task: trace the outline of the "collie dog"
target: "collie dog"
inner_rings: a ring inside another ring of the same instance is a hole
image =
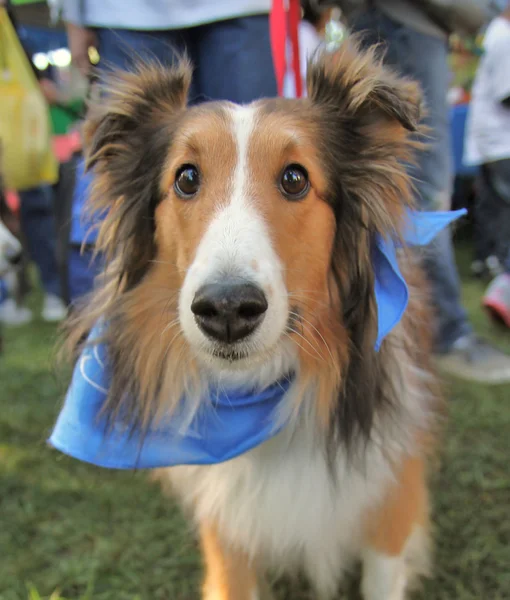
[[[265,571],[304,572],[319,599],[334,598],[345,570],[360,559],[363,570],[361,584],[364,600],[403,600],[415,576],[427,571],[429,522],[426,474],[441,402],[430,366],[430,319],[417,257],[403,248],[398,259],[411,293],[404,317],[376,349],[377,317],[372,254],[374,236],[391,236],[400,231],[413,200],[407,168],[418,142],[421,98],[417,86],[385,69],[375,51],[361,52],[353,38],[333,52],[317,56],[309,66],[306,99],[265,99],[243,106],[217,101],[187,108],[187,93],[193,72],[185,59],[169,69],[147,63],[131,73],[115,73],[103,101],[92,109],[85,131],[89,165],[95,172],[92,209],[103,215],[97,246],[107,263],[101,284],[72,323],[70,343],[78,350],[97,319],[106,319],[111,378],[105,410],[111,418],[127,414],[143,427],[175,410],[182,397],[191,416],[213,386],[265,389],[292,372],[292,382],[281,401],[280,412],[285,425],[276,436],[230,460],[209,465],[182,465],[157,471],[157,477],[170,485],[198,526],[205,566],[204,600],[259,600],[270,596],[264,577]]]

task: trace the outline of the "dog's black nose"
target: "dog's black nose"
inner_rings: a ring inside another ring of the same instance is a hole
[[[225,343],[233,343],[246,337],[254,331],[261,322],[268,307],[266,298],[262,290],[251,284],[239,284],[220,283],[206,285],[198,290],[191,305],[191,309],[195,316],[197,324],[205,334],[212,338]]]

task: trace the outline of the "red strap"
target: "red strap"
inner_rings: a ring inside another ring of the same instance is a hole
[[[295,82],[296,97],[299,98],[302,96],[303,89],[303,84],[301,74],[299,41],[299,25],[301,17],[301,9],[300,0],[289,0],[289,34],[292,50],[292,66]]]
[[[283,84],[285,75],[287,68],[287,39],[290,39],[292,54],[292,63],[291,67],[294,75],[296,95],[298,97],[302,97],[303,85],[301,75],[299,45],[299,24],[301,16],[301,11],[300,0],[287,0],[289,8],[287,13],[285,0],[273,0],[270,18],[270,32],[274,66],[276,76],[279,96],[283,94]]]
[[[286,68],[286,54],[287,24],[286,13],[284,4],[284,0],[273,0],[272,8],[270,16],[270,33],[273,57],[275,73],[277,81],[278,94],[281,96],[283,92],[283,85]]]

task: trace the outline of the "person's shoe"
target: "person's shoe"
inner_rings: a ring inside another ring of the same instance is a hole
[[[474,260],[471,264],[470,268],[472,276],[479,279],[488,279],[493,278],[501,274],[504,270],[500,261],[497,256],[492,255],[483,260]]]
[[[58,322],[63,320],[67,315],[67,309],[62,299],[57,296],[53,294],[46,294],[44,298],[44,302],[42,311],[41,315],[43,320],[47,322]]]
[[[439,368],[446,374],[466,380],[489,384],[500,384],[510,382],[510,357],[473,333],[462,337],[456,341],[450,350],[445,353],[436,355]]]
[[[508,327],[510,328],[510,273],[503,273],[494,279],[489,286],[482,300],[482,304],[490,313],[493,317],[502,322]]]
[[[13,298],[9,298],[0,305],[0,321],[8,326],[21,326],[27,324],[32,321],[33,317],[32,311],[25,307],[18,306]]]
[[[496,277],[503,273],[504,269],[498,257],[491,254],[485,261],[486,266],[489,273],[491,277]]]
[[[482,279],[487,276],[487,267],[484,260],[476,260],[471,263],[470,269],[472,276],[476,278]]]

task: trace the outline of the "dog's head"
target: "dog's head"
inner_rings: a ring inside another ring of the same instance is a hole
[[[267,99],[243,107],[221,101],[194,107],[185,106],[192,72],[185,60],[170,70],[143,64],[134,73],[116,74],[104,103],[94,109],[87,125],[88,165],[95,170],[93,209],[105,213],[98,244],[109,264],[102,287],[78,330],[77,339],[100,316],[107,320],[112,369],[111,406],[132,402],[135,413],[152,414],[156,406],[171,404],[183,395],[200,397],[200,382],[216,378],[225,383],[266,385],[293,370],[304,386],[315,384],[318,410],[327,420],[339,396],[349,394],[362,421],[363,403],[369,401],[376,329],[371,251],[374,235],[397,231],[411,197],[405,166],[413,144],[409,134],[417,128],[420,101],[417,86],[388,72],[373,52],[361,54],[352,40],[333,53],[318,57],[309,67],[307,100]]]
[[[19,263],[22,257],[22,247],[19,241],[9,230],[0,219],[0,277],[4,277],[8,272],[13,270]]]

